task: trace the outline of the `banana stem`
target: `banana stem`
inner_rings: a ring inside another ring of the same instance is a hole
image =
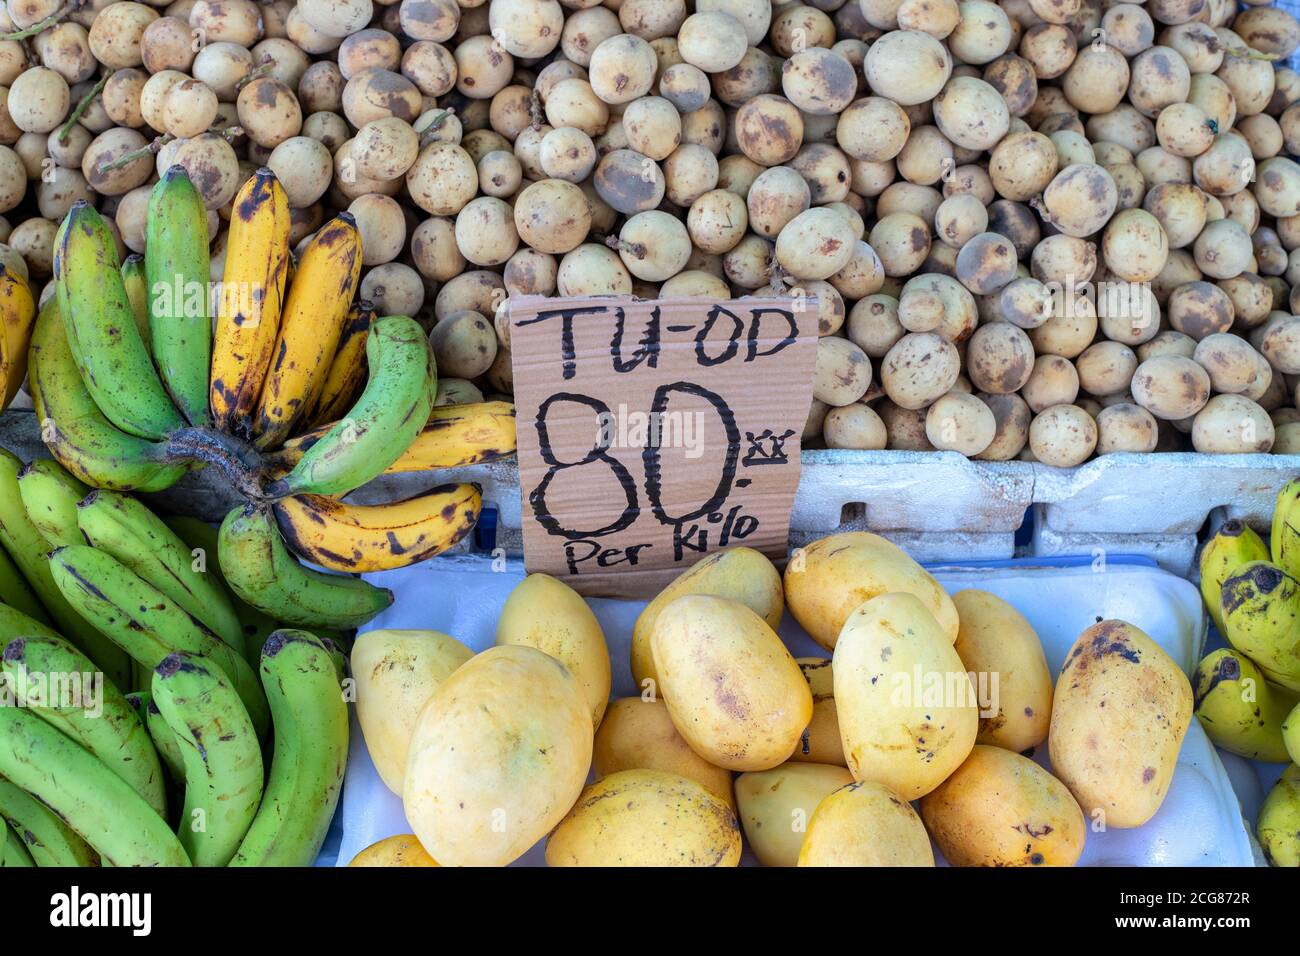
[[[767,263],[767,270],[769,278],[768,285],[774,295],[785,295],[787,287],[785,283],[786,273],[773,252]]]
[[[236,92],[241,91],[246,86],[255,80],[270,74],[276,64],[272,61],[261,64],[252,70],[237,82],[235,85]]]
[[[156,154],[163,146],[174,138],[171,134],[166,134],[157,137],[145,146],[126,153],[111,161],[100,165],[97,170],[101,176],[109,172],[127,165],[137,159],[147,156]]]
[[[644,259],[648,254],[648,250],[644,243],[637,242],[632,244],[623,240],[620,237],[611,235],[605,238],[605,245],[609,248],[628,253],[638,259]]]
[[[94,86],[78,103],[58,132],[58,142],[66,143],[71,129],[79,120],[91,103],[103,90],[110,75],[107,71]]]
[[[1239,47],[1227,46],[1224,50],[1226,56],[1243,59],[1266,62],[1274,62],[1282,58],[1278,55],[1259,51],[1249,47]]]
[[[101,175],[126,165],[142,157],[157,154],[161,148],[176,138],[170,134],[164,134],[157,137],[143,147],[124,154],[113,161],[99,165],[98,170]],[[230,143],[244,134],[243,127],[236,125],[217,130],[209,130]]]
[[[82,5],[82,0],[74,0],[52,14],[24,29],[0,36],[0,40],[23,40],[37,35],[46,29],[55,25],[64,19]]]
[[[425,129],[421,131],[421,147],[428,145],[433,139],[439,129],[455,112],[455,108],[449,107],[435,115]]]
[[[252,445],[228,434],[207,427],[186,427],[172,432],[167,439],[164,453],[172,462],[197,461],[217,466],[228,478],[236,490],[249,499],[260,501],[267,498],[263,485],[264,464],[260,454]]]
[[[531,93],[530,104],[530,125],[533,130],[539,130],[544,123],[545,116],[540,94],[535,88]]]

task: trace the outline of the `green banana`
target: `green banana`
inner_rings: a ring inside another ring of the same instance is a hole
[[[150,693],[145,712],[146,725],[161,760],[172,780],[179,786],[183,786],[185,781],[185,765],[179,742],[175,733],[167,724]]]
[[[1264,800],[1257,819],[1256,835],[1265,856],[1272,865],[1278,867],[1300,867],[1300,766],[1292,764],[1283,773]]]
[[[6,825],[0,825],[0,867],[10,867],[14,868],[35,867],[35,864],[31,856],[25,848],[19,836]]]
[[[0,545],[0,604],[6,605],[47,625],[49,620],[44,608],[19,568],[4,548]]]
[[[1221,606],[1227,642],[1251,659],[1269,679],[1295,689],[1300,680],[1300,582],[1268,561],[1251,561],[1242,566],[1225,580],[1221,595]]]
[[[205,572],[218,582],[228,597],[240,622],[244,645],[244,655],[252,667],[257,668],[260,664],[261,649],[266,639],[280,624],[274,619],[243,601],[232,592],[222,573],[218,556],[219,538],[217,529],[206,522],[188,516],[169,516],[162,519],[190,548],[192,554],[201,551],[206,564]]]
[[[1272,560],[1287,573],[1294,577],[1300,577],[1300,478],[1291,481],[1281,489],[1276,500],[1270,536]]]
[[[270,773],[261,808],[230,865],[239,866],[303,867],[312,865],[324,841],[340,796],[348,750],[348,710],[341,691],[336,659],[328,644],[303,631],[281,630],[271,635],[265,646],[259,671],[274,715],[274,750]]]
[[[288,624],[308,627],[319,626],[347,629],[360,625],[392,603],[392,593],[356,578],[319,572],[302,566],[284,544],[269,507],[250,504],[230,511],[219,530],[219,559],[228,584],[241,599],[266,614]]]
[[[1283,722],[1300,699],[1300,695],[1269,683],[1250,659],[1232,649],[1218,649],[1203,658],[1193,676],[1195,713],[1212,742],[1219,747],[1248,758],[1284,764],[1290,760],[1283,738]]]
[[[0,449],[0,542],[12,557],[48,612],[58,632],[82,650],[118,688],[129,686],[130,666],[126,655],[79,614],[63,596],[53,580],[50,565],[46,558],[50,545],[32,523],[22,503],[17,476],[22,463],[5,449]]]
[[[148,321],[153,358],[169,395],[191,425],[209,425],[209,385],[212,333],[208,304],[210,268],[207,215],[200,196],[182,165],[170,166],[150,192],[146,233],[145,271],[152,294],[148,306]]]
[[[62,638],[27,636],[11,639],[4,647],[1,667],[15,689],[18,701],[90,751],[134,788],[160,815],[165,816],[167,808],[162,773],[157,755],[145,727],[120,690],[105,682],[95,688],[93,663]]]
[[[120,272],[113,235],[104,219],[88,202],[80,200],[73,204],[55,238],[54,265],[59,308],[83,382],[101,411],[115,426],[137,437],[159,440],[186,423],[165,392],[136,324],[135,315]]]
[[[150,331],[148,321],[148,289],[145,276],[144,257],[138,254],[131,254],[124,261],[121,268],[121,276],[126,293],[131,306],[137,329],[147,349],[150,344]]]
[[[29,635],[37,635],[45,637],[61,637],[58,633],[45,623],[37,620],[14,608],[4,604],[0,604],[0,648],[14,638]]]
[[[0,774],[47,806],[112,866],[186,866],[190,863],[184,849],[165,821],[129,785],[90,752],[33,713],[18,707],[0,707]]]
[[[264,771],[258,736],[237,693],[220,669],[198,656],[178,652],[165,658],[154,671],[152,690],[154,702],[178,740],[185,766],[185,802],[179,830],[180,841],[196,866],[224,866],[229,863],[254,820],[263,793]]]
[[[49,561],[55,583],[73,606],[139,663],[155,669],[166,656],[178,650],[207,657],[226,674],[238,691],[260,736],[269,728],[269,709],[257,677],[242,655],[185,612],[176,603],[105,552],[86,546],[70,546],[53,551]]]
[[[197,570],[191,550],[163,521],[138,500],[115,492],[97,490],[84,497],[77,506],[76,516],[80,531],[91,545],[111,555],[140,577],[164,593],[183,609],[242,655],[244,651],[242,626],[224,589],[204,571]]]
[[[120,490],[161,491],[176,483],[192,464],[177,460],[164,444],[139,438],[117,428],[103,414],[82,381],[60,313],[56,297],[51,297],[39,314],[33,330],[30,349],[28,385],[46,446],[58,461],[87,484]]]
[[[49,459],[37,459],[27,464],[18,474],[18,482],[23,504],[32,523],[51,546],[85,543],[77,526],[76,503],[88,493],[89,488],[56,461]]]
[[[334,495],[351,491],[378,476],[403,454],[427,423],[436,390],[435,361],[427,337],[417,322],[406,316],[389,316],[373,321],[365,346],[370,375],[364,390],[347,415],[306,451],[289,474],[267,486],[268,497],[276,498],[303,493]]]
[[[1227,577],[1246,562],[1269,559],[1268,547],[1259,535],[1241,520],[1233,519],[1224,523],[1218,532],[1203,548],[1200,557],[1200,586],[1205,605],[1217,629],[1222,633],[1223,625],[1220,601],[1222,586]]]
[[[0,817],[8,824],[37,865],[44,867],[93,867],[99,865],[99,857],[84,840],[47,807],[28,793],[6,780],[0,779]]]

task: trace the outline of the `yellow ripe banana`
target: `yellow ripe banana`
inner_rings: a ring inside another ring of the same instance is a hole
[[[478,485],[467,483],[438,486],[422,495],[403,501],[372,506],[346,504],[328,496],[302,495],[284,499],[274,504],[274,513],[282,535],[288,545],[305,559],[331,570],[358,573],[386,570],[409,565],[441,553],[457,543],[475,526],[481,509],[481,492]]]
[[[289,207],[284,189],[270,170],[263,167],[241,187],[233,202],[223,279],[219,299],[213,348],[209,395],[214,426],[223,431],[249,438],[254,411],[271,362],[278,331],[289,255]]]
[[[1264,800],[1257,819],[1256,835],[1266,858],[1273,867],[1300,867],[1300,766],[1293,764],[1286,769]]]
[[[1300,574],[1300,478],[1289,482],[1278,494],[1271,529],[1271,547],[1272,561],[1293,577]]]
[[[1296,693],[1270,683],[1249,658],[1231,649],[1223,648],[1212,652],[1202,659],[1193,676],[1196,715],[1214,745],[1248,758],[1278,763],[1289,762],[1283,731],[1284,722],[1300,698]]]
[[[464,405],[435,406],[426,425],[403,454],[385,470],[384,474],[408,473],[465,466],[504,458],[516,452],[515,406],[508,402],[484,402]],[[327,425],[290,440],[277,452],[267,457],[267,465],[272,472],[282,473],[293,467],[306,451],[333,426]]]
[[[314,402],[304,417],[312,428],[334,422],[345,415],[354,402],[366,378],[365,342],[375,313],[368,300],[358,300],[353,303],[344,326],[334,357],[323,385]]]
[[[307,245],[298,262],[293,283],[288,288],[272,359],[253,424],[257,447],[275,447],[283,441],[306,409],[312,406],[326,381],[360,277],[361,265],[361,239],[353,217],[344,211],[323,226]]]
[[[20,389],[27,374],[28,348],[37,312],[30,287],[23,277],[0,264],[0,411],[9,406]]]
[[[1205,545],[1200,556],[1201,591],[1205,605],[1217,629],[1222,633],[1224,628],[1220,602],[1221,591],[1224,581],[1241,566],[1252,561],[1269,559],[1268,547],[1259,535],[1241,520],[1233,519],[1224,523],[1217,534]]]
[[[1265,561],[1252,561],[1242,566],[1226,578],[1221,594],[1221,606],[1225,628],[1224,635],[1230,645],[1249,657],[1264,673],[1268,679],[1296,690],[1300,681],[1300,582],[1275,565]]]

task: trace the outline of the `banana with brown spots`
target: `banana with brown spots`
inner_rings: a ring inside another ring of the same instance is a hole
[[[288,266],[290,214],[286,194],[271,170],[263,167],[241,187],[232,207],[227,257],[220,295],[212,355],[209,395],[213,424],[222,431],[249,438],[252,426],[251,418],[270,367],[277,338]]]
[[[482,505],[481,490],[475,483],[441,485],[423,494],[403,501],[370,506],[348,504],[325,496],[305,495],[284,499],[274,505],[274,513],[283,538],[293,550],[309,561],[332,570],[355,573],[372,572],[407,566],[444,552],[465,537],[476,525]]]

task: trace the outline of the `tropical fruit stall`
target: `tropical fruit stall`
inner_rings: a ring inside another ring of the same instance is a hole
[[[1300,341],[1300,22],[1289,6],[1221,0],[173,0],[8,0],[0,13],[0,855],[3,866],[1300,866]]]

